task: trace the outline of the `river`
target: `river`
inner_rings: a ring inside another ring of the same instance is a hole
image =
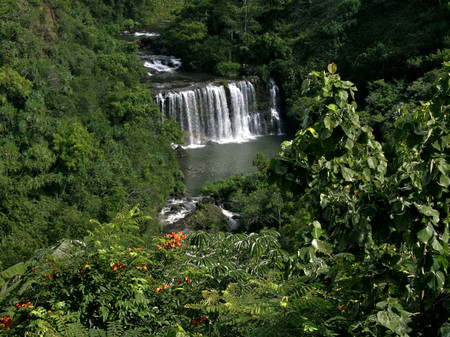
[[[270,158],[278,155],[281,149],[281,142],[289,138],[283,135],[269,135],[267,136],[262,136],[240,143],[215,144],[197,148],[190,148],[186,149],[186,156],[179,159],[179,165],[185,176],[186,192],[187,195],[194,196],[199,194],[199,187],[207,181],[211,181],[219,179],[224,179],[232,175],[239,174],[246,174],[257,171],[252,164],[254,156],[257,152],[261,152]]]

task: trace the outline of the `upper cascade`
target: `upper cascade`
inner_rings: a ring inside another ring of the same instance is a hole
[[[225,85],[218,83],[212,83],[200,88],[161,92],[156,96],[156,100],[159,105],[164,116],[173,118],[185,132],[184,137],[185,144],[189,146],[195,146],[213,143],[242,142],[259,135],[282,133],[281,125],[281,119],[272,115],[270,119],[265,117],[258,109],[255,88],[249,80],[232,82]],[[274,90],[274,95],[279,94]]]
[[[144,56],[140,56],[144,64],[148,71],[148,75],[151,76],[155,73],[166,72],[170,72],[175,70],[179,68],[182,64],[181,60],[177,58],[171,56],[157,55],[148,55]]]

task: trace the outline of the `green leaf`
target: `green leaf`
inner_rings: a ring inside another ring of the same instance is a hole
[[[443,247],[436,238],[432,241],[432,248],[441,253],[444,253],[444,249]]]
[[[450,337],[450,323],[445,323],[440,329],[439,331],[442,337]]]
[[[325,128],[329,130],[331,130],[331,121],[329,116],[326,116],[323,121],[324,123]]]
[[[421,230],[417,233],[417,237],[421,242],[426,243],[430,240],[433,235],[434,231],[434,230],[433,226],[429,224],[427,227]]]
[[[349,138],[347,138],[347,139],[344,146],[346,148],[349,150],[353,148],[354,144],[354,142]]]
[[[327,107],[328,109],[334,111],[334,112],[338,110],[338,106],[334,104],[329,104]]]
[[[21,275],[25,273],[26,269],[25,263],[23,262],[21,262],[7,269],[0,273],[0,277],[7,279],[11,278],[17,275]]]
[[[330,73],[334,74],[337,70],[337,65],[334,63],[330,63],[332,64],[329,64],[327,68]]]
[[[424,215],[427,216],[432,217],[432,219],[433,223],[437,224],[439,222],[440,216],[439,212],[428,205],[422,205],[415,203],[414,204],[419,211],[420,212]]]
[[[438,287],[443,287],[445,283],[445,278],[444,274],[441,271],[437,271],[435,274],[436,280]]]
[[[377,318],[379,323],[391,330],[395,332],[400,322],[400,316],[399,316],[394,313],[390,311],[381,311],[377,313]]]
[[[441,174],[439,181],[439,183],[438,184],[443,187],[448,188],[450,184],[450,178],[445,174]]]
[[[377,159],[373,157],[369,157],[367,160],[368,164],[370,168],[375,169],[378,163]]]
[[[346,166],[341,166],[341,171],[342,175],[346,182],[347,181],[353,181],[354,171],[349,168],[345,167]]]
[[[281,165],[280,164],[275,167],[275,172],[280,175],[284,175],[287,172],[288,168],[287,166]]]
[[[348,99],[348,92],[343,90],[340,90],[338,93],[338,97],[339,97],[342,103],[346,103]]]

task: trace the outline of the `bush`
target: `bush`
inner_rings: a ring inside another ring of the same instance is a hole
[[[216,73],[221,76],[227,77],[232,76],[237,76],[241,65],[237,63],[229,61],[224,61],[219,63],[218,63],[216,67]]]

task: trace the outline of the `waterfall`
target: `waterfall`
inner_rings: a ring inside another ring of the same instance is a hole
[[[280,135],[285,133],[283,122],[279,113],[280,109],[279,96],[279,89],[275,82],[271,78],[270,82],[270,86],[271,106],[270,110],[271,118],[271,134]]]
[[[177,91],[161,92],[156,96],[156,100],[165,116],[173,118],[185,132],[184,140],[187,145],[200,145],[211,142],[223,143],[244,141],[255,136],[264,134],[266,127],[265,118],[257,109],[255,90],[251,82],[247,81],[232,82],[226,86],[212,83],[200,88]]]
[[[161,55],[146,55],[141,57],[144,65],[148,71],[148,75],[151,76],[155,73],[166,72],[171,72],[179,68],[182,64],[180,59],[174,57]]]

